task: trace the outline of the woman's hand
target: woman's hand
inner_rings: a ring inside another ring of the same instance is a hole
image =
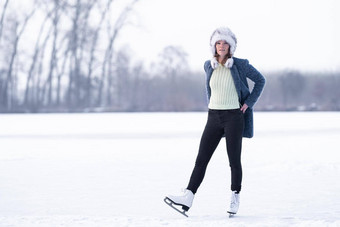
[[[247,104],[243,104],[243,105],[240,110],[244,113],[245,113],[248,107],[248,105]]]

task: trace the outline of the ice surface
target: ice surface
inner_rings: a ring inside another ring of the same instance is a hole
[[[255,137],[251,139],[244,139],[242,156],[244,176],[239,213],[233,219],[228,219],[227,206],[229,195],[230,175],[224,141],[220,143],[208,167],[205,178],[196,195],[193,206],[188,213],[190,217],[186,218],[169,208],[162,200],[167,193],[177,193],[181,188],[186,187],[193,167],[202,131],[207,117],[206,113],[140,113],[0,115],[0,226],[177,226],[340,226],[340,112],[286,113],[255,113]]]

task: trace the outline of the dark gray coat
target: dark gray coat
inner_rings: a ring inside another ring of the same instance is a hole
[[[244,114],[245,126],[243,134],[243,137],[252,138],[253,136],[253,108],[261,94],[265,84],[265,79],[263,75],[259,72],[245,59],[233,58],[234,62],[232,67],[230,68],[236,90],[238,94],[240,104],[242,105],[245,103],[249,107]],[[206,84],[207,98],[209,102],[211,94],[211,89],[209,84],[212,74],[214,70],[211,65],[211,60],[205,61],[204,67],[206,74]],[[253,88],[250,93],[249,87],[247,81],[247,77],[255,83]]]

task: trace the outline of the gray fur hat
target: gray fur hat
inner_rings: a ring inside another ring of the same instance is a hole
[[[230,52],[232,56],[233,56],[237,46],[237,40],[235,34],[227,27],[219,27],[221,28],[217,28],[212,34],[210,39],[210,43],[211,49],[213,56],[215,55],[216,51],[215,45],[217,41],[221,40],[225,40],[230,46]]]

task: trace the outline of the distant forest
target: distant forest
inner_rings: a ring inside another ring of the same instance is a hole
[[[32,8],[27,10],[26,14],[18,12],[11,5],[12,0],[4,0],[0,4],[0,113],[87,112],[150,111],[202,111],[207,109],[207,103],[205,91],[205,77],[203,69],[199,72],[191,70],[188,65],[186,52],[180,47],[170,45],[164,48],[157,60],[149,67],[145,66],[143,62],[132,63],[127,53],[116,47],[115,43],[122,29],[129,23],[129,19],[133,13],[133,7],[138,0],[127,1],[125,6],[119,10],[112,10],[115,6],[113,0],[81,0],[68,1],[56,0],[52,1],[32,0]],[[267,80],[263,95],[254,109],[261,111],[340,111],[340,72],[304,73],[293,70],[287,70],[278,72],[262,72]],[[24,36],[30,32],[27,28],[31,21],[39,19],[39,32],[34,35],[35,39],[28,46]]]

